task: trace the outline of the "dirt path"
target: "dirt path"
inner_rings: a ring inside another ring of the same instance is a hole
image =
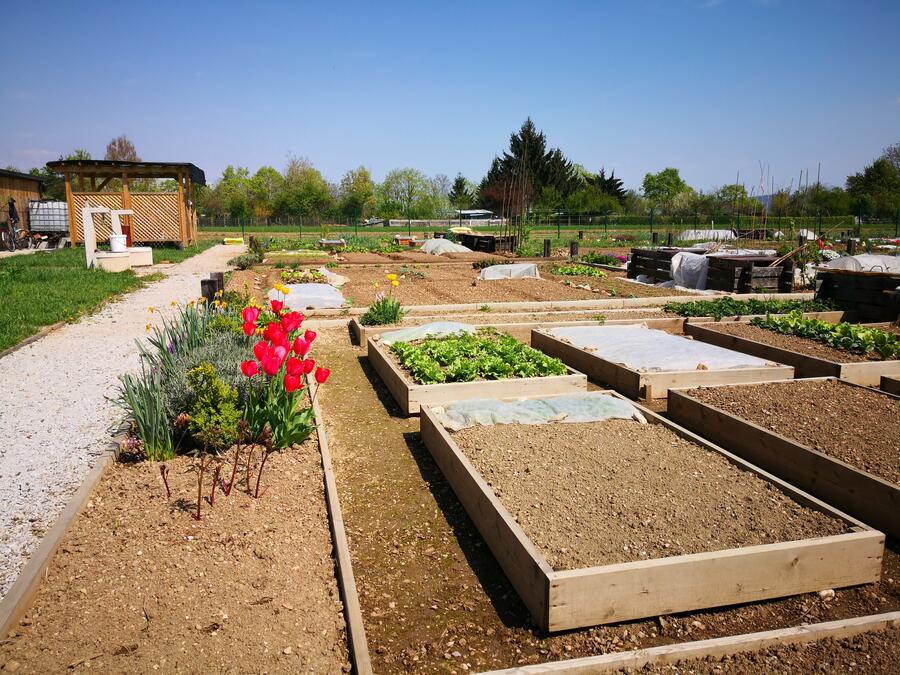
[[[375,672],[465,672],[562,659],[673,642],[763,630],[900,609],[900,558],[895,549],[886,551],[882,583],[838,592],[832,602],[822,602],[815,594],[712,612],[701,612],[548,636],[537,631],[528,613],[419,439],[417,418],[401,418],[397,407],[365,360],[363,350],[351,347],[346,329],[322,329],[316,355],[332,368],[332,378],[322,392],[323,409],[328,424],[340,494]]]
[[[106,451],[111,429],[121,418],[122,412],[110,399],[116,395],[119,374],[139,368],[134,341],[147,335],[147,327],[171,309],[170,302],[184,303],[199,296],[201,274],[227,269],[226,261],[238,253],[238,247],[218,245],[177,265],[159,266],[166,278],[108,304],[97,313],[62,328],[0,359],[0,461],[0,596],[5,595],[22,566],[97,458]]]

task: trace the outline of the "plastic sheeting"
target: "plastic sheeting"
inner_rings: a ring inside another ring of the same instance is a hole
[[[443,255],[447,253],[461,253],[472,252],[472,250],[464,246],[457,244],[446,239],[438,238],[426,240],[420,250],[428,254],[437,255]]]
[[[516,278],[532,278],[539,279],[540,276],[537,265],[533,263],[516,263],[514,264],[503,264],[490,266],[482,269],[479,276],[480,280],[492,280]]]
[[[286,284],[290,292],[285,296],[275,289],[271,289],[268,294],[269,299],[283,300],[287,308],[294,310],[301,310],[309,308],[340,308],[345,304],[345,300],[340,290],[328,284],[314,283],[304,283],[300,284]]]
[[[769,362],[755,357],[654,329],[649,329],[643,325],[624,325],[620,326],[592,326],[555,328],[548,331],[552,336],[604,359],[642,372],[712,370],[768,366]]]
[[[601,392],[585,392],[587,393],[508,401],[493,399],[481,399],[458,401],[434,409],[439,422],[447,429],[454,431],[478,425],[487,426],[499,424],[544,424],[557,422],[570,423],[584,423],[615,419],[635,420],[646,424],[644,416],[628,401]]]
[[[326,280],[328,284],[336,288],[340,288],[350,280],[346,277],[332,272],[324,267],[320,267],[318,271]]]
[[[820,266],[827,269],[855,271],[888,272],[900,272],[900,256],[879,255],[867,254],[862,254],[854,256],[843,256]]]
[[[671,270],[672,278],[676,286],[694,289],[705,289],[708,271],[709,262],[706,255],[697,254],[686,252],[680,252],[671,257]]]
[[[694,241],[707,240],[720,241],[736,239],[737,238],[732,230],[718,229],[710,229],[706,230],[683,230],[678,238],[683,241]]]
[[[381,334],[379,341],[383,344],[389,346],[396,342],[409,342],[423,339],[427,337],[438,337],[461,333],[474,333],[476,329],[473,325],[451,321],[440,321],[393,331]]]

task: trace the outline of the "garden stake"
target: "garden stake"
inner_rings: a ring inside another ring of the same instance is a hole
[[[197,510],[195,516],[194,516],[197,521],[201,520],[202,490],[202,480],[206,464],[205,451],[204,454],[200,459],[200,468],[198,474],[198,489]]]
[[[247,456],[246,467],[246,484],[248,493],[252,492],[251,491],[251,484],[250,469],[251,461],[253,454],[253,446],[251,445]]]
[[[246,429],[247,425],[246,421],[242,419],[239,423],[239,428],[232,474],[227,486],[223,484],[223,491],[226,496],[229,496],[234,482],[240,457],[241,443],[246,433]]]
[[[160,467],[160,471],[165,487],[168,500],[171,499],[171,494],[167,479],[167,476],[169,471],[168,467],[164,463]]]
[[[210,505],[214,506],[215,497],[216,489],[218,484],[221,467],[221,462],[217,462],[215,467],[210,498]]]

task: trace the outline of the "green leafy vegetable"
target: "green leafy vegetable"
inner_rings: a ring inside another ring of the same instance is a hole
[[[551,270],[553,274],[567,276],[605,277],[607,272],[599,268],[578,264],[572,264],[574,265],[554,266]]]
[[[702,300],[680,303],[669,303],[664,306],[664,311],[686,317],[701,317],[712,316],[717,320],[727,316],[737,316],[757,314],[783,314],[791,311],[812,312],[833,310],[833,306],[830,302],[821,300],[773,300],[748,299],[740,300],[728,297],[711,300]]]
[[[793,335],[822,342],[834,348],[869,355],[876,355],[883,360],[900,358],[900,335],[872,327],[844,322],[836,324],[804,317],[800,311],[794,311],[785,316],[770,316],[753,318],[750,323],[756,326],[784,334]]]

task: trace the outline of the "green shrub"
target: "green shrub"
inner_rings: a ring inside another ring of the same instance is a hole
[[[187,378],[189,387],[195,392],[195,398],[189,410],[188,430],[196,444],[205,450],[220,451],[226,449],[237,441],[239,423],[241,419],[241,411],[238,405],[238,391],[228,385],[218,377],[216,368],[208,362],[204,362],[189,371]]]
[[[505,334],[501,334],[491,329],[483,329],[474,334],[465,333],[427,339],[413,343],[397,342],[390,347],[402,366],[409,371],[417,383],[426,384],[537,377],[566,374],[566,367],[560,360],[546,355]]]
[[[240,270],[246,270],[262,262],[263,258],[253,253],[248,252],[228,260],[228,264],[233,266]]]

